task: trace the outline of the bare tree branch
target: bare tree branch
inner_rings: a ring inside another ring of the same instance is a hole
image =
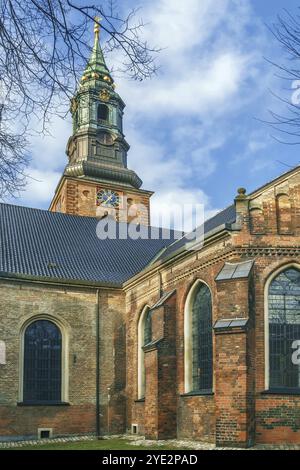
[[[126,74],[130,79],[141,80],[150,78],[157,70],[155,55],[160,49],[152,47],[142,38],[142,31],[145,25],[142,20],[136,20],[137,10],[130,11],[123,19],[114,0],[97,1],[90,3],[86,0],[2,0],[0,4],[0,101],[1,105],[0,126],[0,197],[14,193],[14,181],[16,191],[20,190],[24,184],[23,171],[28,161],[25,150],[31,130],[30,125],[33,119],[40,123],[40,127],[34,131],[47,132],[53,115],[65,116],[71,99],[76,89],[79,77],[83,70],[90,55],[92,43],[91,38],[91,23],[97,15],[102,17],[101,27],[105,35],[104,53],[116,51],[120,54],[120,69],[116,71]],[[19,177],[9,171],[9,162],[14,162]],[[9,176],[13,177],[9,183]]]
[[[279,78],[286,81],[289,85],[290,95],[288,99],[279,96],[274,94],[285,106],[286,110],[286,114],[281,114],[270,111],[271,120],[266,122],[276,131],[286,136],[286,141],[273,136],[279,142],[291,145],[296,145],[300,144],[300,90],[299,93],[299,100],[293,100],[293,95],[300,86],[300,14],[293,15],[285,9],[283,15],[277,17],[277,22],[269,29],[281,46],[283,50],[287,55],[287,63],[283,64],[268,60],[271,65],[277,68],[280,72]]]

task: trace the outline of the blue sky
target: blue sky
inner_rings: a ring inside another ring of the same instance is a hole
[[[124,120],[126,138],[131,146],[128,157],[129,167],[134,168],[144,181],[144,188],[156,191],[152,206],[153,211],[162,201],[168,204],[175,202],[192,202],[205,203],[207,216],[232,203],[238,187],[242,186],[251,191],[288,169],[287,165],[293,166],[300,162],[299,147],[278,144],[271,136],[271,130],[258,119],[268,119],[267,110],[284,111],[283,105],[269,92],[281,93],[286,85],[275,77],[275,70],[265,61],[264,56],[279,61],[284,59],[284,53],[265,25],[273,22],[285,7],[294,13],[300,1],[288,0],[181,0],[128,0],[121,4],[123,8],[140,5],[142,9],[139,15],[149,22],[145,34],[149,41],[163,48],[158,59],[161,68],[159,74],[151,80],[142,83],[129,81],[125,78],[117,78],[117,90],[127,105]],[[35,136],[32,141],[32,159],[28,173],[36,179],[30,180],[26,190],[13,203],[48,209],[56,185],[66,163],[65,147],[71,131],[70,121],[57,118],[52,123],[52,137]],[[108,66],[118,62],[119,58],[115,55],[107,58]]]

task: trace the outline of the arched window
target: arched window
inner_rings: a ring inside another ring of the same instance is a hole
[[[193,354],[192,367],[193,389],[194,391],[201,390],[212,390],[212,313],[211,296],[209,288],[205,284],[201,284],[198,289],[195,296],[192,309],[192,332]]]
[[[106,121],[108,120],[109,112],[108,106],[107,106],[103,104],[99,104],[97,110],[97,118],[98,120],[102,120]]]
[[[145,371],[144,352],[143,347],[151,342],[152,334],[152,328],[151,311],[147,305],[141,313],[138,325],[138,399],[142,399],[145,395]]]
[[[25,330],[24,335],[24,357],[23,380],[23,402],[45,403],[60,402],[62,397],[62,338],[61,331],[55,323],[47,320],[39,320],[29,324]]]
[[[269,336],[269,385],[270,389],[300,389],[300,366],[293,362],[294,342],[300,339],[300,271],[292,267],[283,271],[272,280],[269,286],[268,293],[268,314]]]
[[[212,325],[212,307],[211,292],[207,285],[199,281],[197,281],[189,292],[186,302],[185,309],[184,331],[185,355],[185,393],[211,391],[213,387],[213,348]]]

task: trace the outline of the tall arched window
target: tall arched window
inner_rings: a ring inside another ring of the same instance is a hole
[[[212,325],[212,307],[211,292],[207,285],[199,281],[197,281],[192,288],[187,298],[185,309],[185,323],[184,327],[185,341],[185,389],[186,393],[193,392],[202,392],[211,391],[213,387],[213,348]]]
[[[97,118],[98,120],[102,120],[106,121],[108,120],[109,112],[108,106],[107,106],[103,104],[99,104],[97,108]]]
[[[272,280],[269,286],[268,295],[268,313],[269,335],[269,385],[270,389],[300,389],[300,366],[293,363],[293,343],[300,340],[300,271],[292,267],[283,271]]]
[[[147,305],[141,313],[138,325],[138,399],[143,399],[145,396],[145,364],[144,360],[145,360],[143,347],[147,344],[151,342],[152,334],[152,330],[151,311]]]
[[[192,373],[193,379],[193,390],[212,390],[212,311],[211,296],[209,288],[204,284],[199,286],[194,299],[192,311],[192,327],[193,331],[192,335],[193,349]]]
[[[47,320],[38,320],[28,325],[24,333],[24,357],[23,380],[23,402],[45,403],[60,402],[62,397],[62,338],[61,331],[55,323]]]

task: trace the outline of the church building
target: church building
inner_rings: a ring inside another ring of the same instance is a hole
[[[214,443],[218,446],[249,447],[259,443],[300,445],[300,167],[294,168],[249,194],[242,188],[232,192],[232,204],[204,223],[204,242],[198,246],[184,236],[178,239],[172,230],[167,237],[161,229],[156,237],[152,236],[150,205],[151,191],[142,188],[142,180],[127,164],[128,145],[123,132],[124,103],[116,90],[113,78],[105,63],[99,40],[99,27],[96,23],[94,48],[71,104],[73,131],[67,145],[67,162],[48,211],[1,203],[0,212],[0,441],[79,435],[101,436],[130,433],[153,439],[185,438]],[[109,222],[115,223],[117,237],[100,238],[98,228]],[[132,224],[148,236],[132,237],[120,235]]]

